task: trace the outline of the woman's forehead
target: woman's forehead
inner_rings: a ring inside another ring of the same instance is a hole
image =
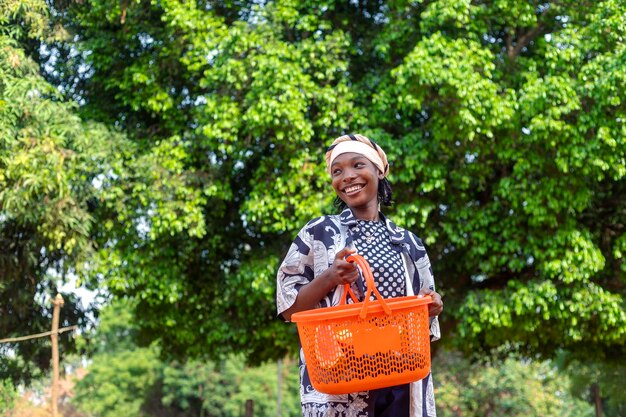
[[[359,153],[352,152],[349,152],[341,154],[335,158],[332,164],[333,166],[337,164],[340,164],[348,162],[349,163],[358,160],[363,160],[371,163],[368,158],[367,158],[363,155]]]

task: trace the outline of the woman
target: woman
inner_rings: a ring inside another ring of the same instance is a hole
[[[337,305],[340,301],[345,283],[351,284],[353,291],[360,297],[365,293],[364,284],[355,265],[344,260],[345,256],[356,251],[369,262],[378,289],[385,298],[412,295],[416,293],[431,294],[434,302],[429,305],[431,340],[437,340],[440,336],[437,317],[443,309],[441,297],[436,293],[429,260],[422,243],[414,234],[396,226],[379,211],[380,205],[390,206],[392,194],[387,178],[389,168],[385,152],[371,140],[361,135],[345,135],[336,139],[326,153],[326,162],[340,207],[344,209],[341,214],[325,216],[310,221],[299,233],[279,269],[277,279],[277,314],[289,322],[293,313],[314,308]],[[375,417],[436,416],[432,379],[430,374],[421,381],[399,386],[343,395],[331,395],[318,392],[311,386],[303,357],[301,353],[301,401],[304,416],[360,416]]]

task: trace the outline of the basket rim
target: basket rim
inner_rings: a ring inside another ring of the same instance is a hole
[[[354,317],[358,318],[364,303],[360,302],[358,303],[338,305],[330,307],[307,310],[294,313],[291,317],[291,322],[304,323],[317,322],[323,320],[328,320]],[[415,295],[411,296],[407,296],[385,299],[385,303],[389,306],[393,314],[396,310],[412,308],[428,304],[432,301],[430,297],[422,297]],[[374,300],[369,303],[367,309],[367,316],[378,313],[384,312],[382,303],[378,300]]]

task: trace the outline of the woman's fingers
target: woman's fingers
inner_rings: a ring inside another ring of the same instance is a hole
[[[341,250],[335,255],[335,259],[333,263],[332,267],[335,271],[335,274],[340,284],[349,284],[355,281],[359,276],[357,268],[354,263],[348,262],[344,259],[346,256],[356,252],[355,250],[346,247]]]
[[[358,279],[359,275],[358,269],[354,263],[343,260],[339,260],[340,264],[338,266],[339,271],[341,276],[344,283],[352,283]]]
[[[433,303],[430,305],[432,306],[429,312],[433,316],[439,315],[443,310],[443,302],[441,297],[438,293],[434,292],[431,295],[433,299]]]
[[[354,282],[358,279],[359,275],[358,276],[358,271],[349,271],[342,275],[342,282],[345,284],[350,284]]]
[[[438,316],[443,310],[443,302],[441,296],[436,292],[426,288],[420,290],[419,295],[431,295],[432,301],[428,306],[429,313],[429,317]]]
[[[347,247],[346,247],[341,250],[335,255],[335,260],[341,259],[342,261],[348,255],[352,254],[356,252],[355,250]]]

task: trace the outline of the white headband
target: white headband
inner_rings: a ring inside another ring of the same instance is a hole
[[[377,151],[370,146],[362,142],[354,140],[349,141],[344,141],[339,143],[333,148],[329,159],[328,168],[329,173],[332,173],[331,167],[334,160],[339,155],[347,153],[357,153],[362,155],[372,162],[383,174],[385,173],[384,164]]]

